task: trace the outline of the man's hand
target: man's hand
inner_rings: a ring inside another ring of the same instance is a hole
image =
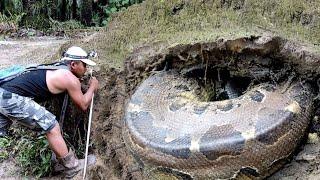
[[[90,87],[93,87],[95,92],[97,91],[99,87],[99,83],[97,79],[95,78],[97,77],[91,77],[90,82]]]

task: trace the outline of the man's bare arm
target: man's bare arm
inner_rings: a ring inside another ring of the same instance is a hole
[[[85,94],[82,93],[81,88],[81,84],[79,80],[75,77],[69,77],[70,79],[68,84],[67,82],[67,86],[66,88],[71,98],[78,107],[84,111],[87,110],[88,106],[89,106],[93,95],[96,90],[97,90],[98,86],[98,82],[96,78],[94,77],[90,80],[90,84],[89,88]]]
[[[61,70],[52,71],[48,71],[47,74],[47,86],[51,93],[56,94],[66,91],[67,91],[71,98],[77,106],[81,109],[85,111],[88,107],[91,101],[94,91],[96,91],[98,87],[98,83],[97,79],[93,77],[90,82],[90,86],[86,93],[84,94],[82,93],[81,88],[81,84],[78,78],[71,73],[70,71],[61,69]]]

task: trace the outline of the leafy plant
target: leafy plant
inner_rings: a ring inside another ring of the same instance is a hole
[[[0,14],[0,24],[7,24],[9,27],[14,28],[18,28],[22,18],[25,14],[26,13],[16,14],[15,14],[8,16],[4,14],[1,14],[1,11]]]
[[[79,21],[73,20],[71,20],[63,22],[58,21],[51,18],[49,18],[50,22],[50,29],[48,30],[55,31],[62,31],[78,29],[84,28],[84,24],[83,26]]]
[[[35,175],[38,177],[42,177],[46,175],[48,175],[51,170],[51,152],[49,148],[48,142],[44,136],[41,136],[35,139],[30,139],[25,137],[21,139],[18,143],[16,147],[18,149],[17,154],[17,159],[20,166],[23,167],[23,172],[27,175]]]
[[[19,16],[19,25],[22,26],[44,30],[52,28],[53,30],[57,27],[51,27],[52,20],[63,22],[72,20],[79,21],[83,21],[83,9],[81,10],[83,4],[91,0],[80,0],[76,1],[66,0],[39,0],[35,1],[9,0],[0,0],[0,13],[10,18]],[[88,22],[91,18],[91,22],[84,23],[87,25],[100,26],[105,26],[111,20],[112,14],[121,11],[134,4],[143,2],[143,0],[110,0],[106,1],[103,1],[92,4],[92,2],[87,5],[91,7],[88,9],[84,8],[84,12],[89,11],[92,16],[90,14]]]
[[[12,142],[12,139],[8,138],[0,138],[0,162],[8,158],[9,157],[9,153],[7,149],[6,148],[10,146],[11,146]]]
[[[20,0],[1,0],[0,3],[0,12],[6,15],[19,14],[23,12],[23,10],[22,1]]]
[[[140,3],[144,1],[142,0],[109,0],[109,1],[108,5],[104,6],[101,6],[103,10],[104,14],[104,19],[103,17],[102,25],[106,25],[111,19],[112,14],[113,14],[120,11],[124,10],[128,7],[134,4]]]

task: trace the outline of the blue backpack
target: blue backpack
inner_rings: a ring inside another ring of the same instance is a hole
[[[51,70],[62,69],[68,69],[68,67],[65,62],[57,62],[49,64],[31,65],[26,66],[18,65],[14,65],[10,67],[0,70],[0,84],[11,80],[20,75],[34,70],[45,69]]]

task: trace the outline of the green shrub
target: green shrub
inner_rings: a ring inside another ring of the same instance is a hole
[[[44,136],[40,136],[37,138],[22,137],[15,148],[17,149],[17,159],[19,164],[23,169],[22,171],[27,175],[34,175],[38,177],[40,177],[47,176],[51,171],[51,150],[49,149],[49,145],[45,137]]]
[[[10,138],[0,138],[0,162],[1,162],[9,157],[9,152],[6,148],[10,146],[11,146],[12,142],[12,139]]]
[[[67,21],[63,22],[62,22],[55,20],[54,20],[50,18],[50,26],[49,30],[54,31],[62,31],[78,29],[84,28],[84,24],[83,26],[80,21],[72,20]]]
[[[51,171],[51,151],[49,148],[48,142],[44,136],[38,136],[34,133],[28,130],[22,128],[14,129],[13,136],[9,136],[4,138],[0,138],[0,162],[4,161],[10,157],[14,157],[17,161],[17,164],[22,167],[22,171],[26,177],[28,175],[39,177],[48,176]]]
[[[113,14],[120,11],[124,10],[130,6],[134,4],[140,3],[144,1],[142,0],[109,0],[108,5],[104,6],[101,6],[103,10],[104,14],[104,17],[102,21],[102,25],[107,25],[107,23],[111,20],[112,14]]]

